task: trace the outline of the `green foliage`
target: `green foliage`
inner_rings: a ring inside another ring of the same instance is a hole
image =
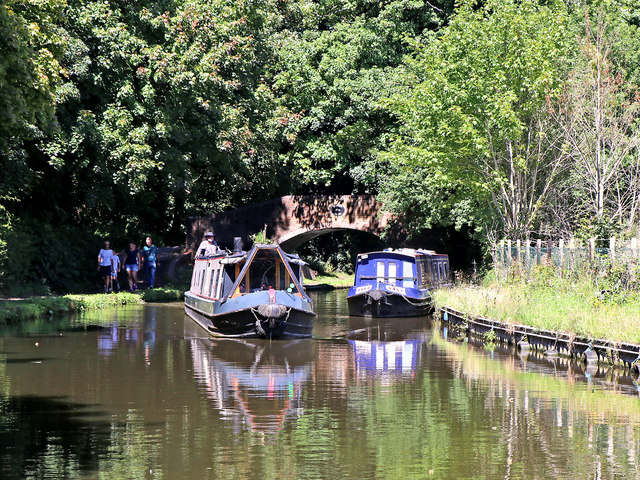
[[[263,230],[249,236],[249,237],[253,243],[254,244],[271,244],[274,242],[267,236],[266,231],[267,231],[267,227],[266,223],[263,229]]]
[[[405,79],[407,87],[391,101],[391,108],[404,124],[404,128],[388,153],[381,155],[380,162],[384,173],[379,185],[385,197],[400,215],[418,207],[415,221],[429,228],[433,223],[463,225],[497,225],[497,229],[527,229],[534,220],[539,200],[544,191],[541,179],[553,174],[546,165],[551,160],[530,147],[546,142],[541,115],[548,98],[559,83],[570,44],[566,7],[561,2],[548,2],[544,6],[533,0],[522,1],[490,1],[479,6],[472,2],[464,2],[451,22],[437,39],[427,46],[417,45]]]
[[[324,2],[301,0],[288,6],[281,30],[274,35],[280,69],[275,76],[274,85],[279,102],[276,120],[282,127],[282,133],[286,142],[280,156],[292,169],[294,186],[317,192],[366,188],[368,174],[362,163],[372,160],[375,152],[387,143],[389,134],[397,129],[397,124],[382,103],[382,99],[392,96],[403,79],[402,57],[410,50],[409,42],[426,42],[430,32],[438,29],[453,10],[453,1],[430,2],[409,0],[378,2],[367,0]]]
[[[6,233],[7,254],[3,263],[3,275],[0,291],[10,295],[30,293],[43,294],[50,288],[55,291],[64,292],[86,288],[97,281],[96,259],[101,242],[81,227],[65,226],[56,226],[45,223],[22,221],[16,221]]]
[[[323,275],[331,275],[338,272],[353,274],[356,260],[358,253],[383,249],[383,242],[378,238],[366,234],[351,232],[333,232],[310,240],[295,250],[298,254],[309,262],[309,266]]]
[[[160,287],[141,292],[140,296],[141,296],[145,303],[156,302],[166,302],[184,300],[184,289],[180,289],[165,287]]]
[[[0,124],[0,157],[5,155],[10,145],[14,145],[20,140],[31,139],[38,135],[38,131],[52,128],[56,90],[64,73],[59,62],[64,42],[59,24],[65,0],[24,1],[6,0],[0,7],[0,109],[3,113],[3,120]]]

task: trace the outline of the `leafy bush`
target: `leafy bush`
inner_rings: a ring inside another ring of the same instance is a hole
[[[30,294],[46,294],[49,290],[64,292],[76,290],[85,291],[98,285],[97,264],[96,259],[101,240],[97,240],[94,235],[79,227],[67,226],[55,226],[48,224],[37,224],[29,222],[17,222],[4,231],[5,253],[1,258],[3,275],[1,279],[0,291],[7,295]]]

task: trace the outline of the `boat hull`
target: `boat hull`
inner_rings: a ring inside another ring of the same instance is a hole
[[[228,299],[225,303],[218,300],[210,299],[187,292],[185,294],[185,313],[211,335],[217,337],[240,338],[300,338],[311,337],[314,320],[316,316],[312,309],[311,303],[304,298],[282,291],[275,291],[275,298],[270,298],[268,290],[244,295],[234,299]]]
[[[420,296],[412,296],[405,294],[404,295],[388,291],[382,288],[360,293],[348,293],[347,300],[350,316],[357,316],[382,318],[401,317],[414,317],[428,315],[433,309],[431,297],[427,292],[421,292]]]

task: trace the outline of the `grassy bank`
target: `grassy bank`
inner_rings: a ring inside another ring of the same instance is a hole
[[[448,306],[469,315],[482,317],[507,323],[527,325],[537,328],[607,340],[640,343],[640,293],[636,291],[603,288],[602,283],[590,278],[560,278],[547,272],[539,272],[530,278],[507,281],[487,281],[482,286],[468,285],[460,285],[450,289],[444,289],[434,292],[434,300],[437,307]]]
[[[72,294],[60,296],[51,296],[35,297],[17,300],[6,300],[0,301],[0,323],[36,318],[42,316],[67,312],[107,308],[125,305],[182,300],[184,290],[171,288],[158,288],[133,293],[127,292],[122,292],[115,294],[88,294],[82,295]]]
[[[304,282],[305,287],[320,288],[347,288],[353,285],[354,278],[353,274],[349,274],[342,272],[337,272],[335,273],[327,273],[322,275],[318,275],[315,279],[305,279]]]

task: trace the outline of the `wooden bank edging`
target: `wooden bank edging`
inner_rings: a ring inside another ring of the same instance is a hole
[[[576,358],[583,358],[588,364],[599,363],[607,363],[611,364],[622,363],[625,368],[640,370],[640,345],[599,339],[591,339],[570,334],[538,329],[524,325],[516,324],[510,324],[478,317],[474,318],[447,306],[438,309],[439,314],[443,321],[459,327],[471,334],[487,337],[488,332],[493,332],[497,340],[517,345],[518,348],[523,350],[532,347],[543,350],[549,353],[557,352]]]

